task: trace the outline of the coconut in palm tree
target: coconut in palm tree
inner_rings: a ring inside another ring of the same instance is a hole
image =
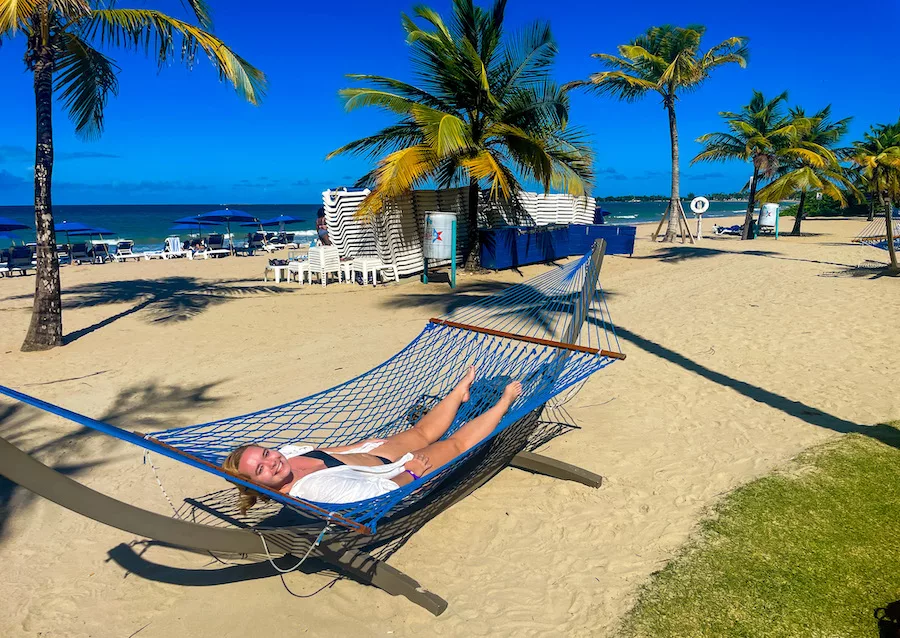
[[[118,66],[100,49],[119,47],[143,52],[156,58],[161,68],[178,58],[190,68],[201,51],[209,58],[221,77],[232,82],[241,96],[256,104],[264,92],[265,80],[263,73],[236,54],[211,32],[212,23],[205,0],[185,0],[199,26],[171,17],[153,9],[123,9],[93,0],[0,0],[0,39],[24,36],[26,67],[34,76],[37,128],[34,179],[35,186],[36,282],[31,322],[22,349],[27,351],[48,349],[63,344],[59,269],[51,201],[52,175],[54,158],[52,111],[54,97],[60,101],[75,124],[76,133],[83,138],[97,137],[102,132],[104,109],[110,95],[116,95]]]
[[[347,110],[370,106],[380,108],[398,116],[397,122],[372,135],[351,142],[330,153],[328,158],[347,153],[363,155],[378,161],[376,167],[358,181],[356,185],[373,187],[358,211],[362,215],[379,213],[386,202],[428,182],[440,188],[469,184],[469,227],[467,265],[477,264],[477,209],[480,186],[488,188],[490,198],[515,202],[524,179],[538,184],[547,193],[552,187],[576,195],[584,195],[592,180],[591,151],[582,132],[569,125],[569,101],[566,92],[552,81],[550,72],[558,49],[547,24],[538,23],[508,39],[502,30],[506,0],[497,0],[488,11],[474,5],[472,0],[453,0],[453,16],[448,22],[429,7],[416,6],[413,17],[402,15],[402,24],[412,51],[414,83],[373,75],[349,75],[368,86],[341,90]]]
[[[567,83],[566,87],[584,87],[589,91],[609,95],[628,102],[636,101],[651,92],[658,92],[668,116],[671,146],[672,176],[667,229],[663,241],[674,241],[680,219],[684,217],[679,191],[680,185],[679,148],[675,106],[680,94],[697,89],[709,76],[713,69],[733,63],[745,68],[748,58],[747,37],[731,37],[704,52],[700,49],[702,37],[706,29],[703,25],[690,25],[684,28],[670,25],[652,28],[629,43],[618,47],[619,55],[599,53],[592,54],[608,69],[591,75],[587,80]]]

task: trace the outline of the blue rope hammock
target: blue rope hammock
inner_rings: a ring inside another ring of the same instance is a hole
[[[380,365],[336,387],[279,406],[221,420],[144,434],[124,430],[1,386],[2,394],[251,488],[310,517],[322,519],[362,532],[373,534],[381,517],[413,504],[433,491],[450,473],[499,432],[620,358],[618,342],[608,319],[608,311],[597,279],[590,253],[579,260],[551,270],[531,280],[460,305],[441,318],[432,320],[408,346]],[[470,400],[462,405],[446,437],[495,403],[509,380],[521,380],[523,391],[488,439],[435,472],[377,498],[348,504],[314,503],[278,493],[224,472],[219,466],[230,451],[241,445],[255,443],[272,448],[299,441],[316,446],[346,445],[367,438],[383,438],[409,428],[442,397],[449,392],[469,364],[478,369]]]

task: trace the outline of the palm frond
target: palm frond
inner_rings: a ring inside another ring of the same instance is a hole
[[[456,116],[419,105],[412,108],[412,115],[418,124],[427,143],[438,156],[444,157],[471,148],[473,141],[469,134],[469,130],[465,122]]]
[[[339,95],[345,100],[344,107],[348,112],[362,107],[377,106],[394,113],[403,114],[409,114],[418,103],[408,98],[390,92],[367,88],[348,88],[339,90]]]
[[[206,0],[181,0],[183,6],[196,17],[199,25],[205,30],[209,30],[213,29],[212,11]]]
[[[352,154],[361,155],[376,159],[386,153],[395,151],[405,147],[421,144],[425,140],[421,129],[415,121],[409,120],[385,128],[376,134],[353,141],[329,153],[326,157],[327,161],[341,154]]]
[[[110,94],[116,95],[118,91],[117,75],[119,68],[112,59],[96,50],[72,32],[62,32],[59,36],[59,50],[56,54],[56,66],[58,74],[55,81],[55,89],[74,123],[76,133],[83,138],[90,139],[99,137],[103,129],[103,112]]]
[[[491,199],[509,199],[512,193],[510,182],[507,178],[507,172],[503,168],[501,163],[489,150],[483,150],[473,157],[464,159],[459,163],[471,176],[480,181],[488,181]]]
[[[153,52],[161,68],[172,59],[179,58],[190,67],[194,64],[198,50],[204,52],[218,72],[220,79],[226,79],[232,83],[239,94],[253,104],[258,104],[264,95],[266,84],[265,75],[231,50],[223,41],[203,29],[154,10],[108,9],[100,9],[92,11],[85,29],[86,35],[96,37],[103,46],[119,46],[136,50],[142,50],[148,55]]]
[[[38,10],[42,3],[41,0],[0,0],[0,34],[4,34],[8,33],[13,35],[18,31],[27,27],[28,23],[31,18]]]
[[[367,82],[376,87],[387,89],[391,92],[399,96],[415,102],[424,104],[427,106],[441,110],[452,111],[453,109],[452,105],[422,89],[402,81],[378,75],[358,74],[348,74],[347,77],[354,80]]]

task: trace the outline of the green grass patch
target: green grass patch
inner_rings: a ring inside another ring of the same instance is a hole
[[[726,497],[689,546],[645,586],[621,630],[624,636],[663,638],[668,637],[878,637],[881,630],[873,612],[900,598],[900,431],[897,423],[872,427],[870,436],[853,433],[803,454],[788,471],[751,482]]]

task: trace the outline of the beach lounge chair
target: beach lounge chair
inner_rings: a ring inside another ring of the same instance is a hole
[[[587,378],[626,356],[589,344],[618,344],[608,325],[598,278],[605,244],[600,239],[591,254],[461,308],[444,318],[432,319],[412,342],[384,363],[338,386],[274,408],[212,422],[146,434],[136,433],[62,408],[0,385],[1,394],[264,494],[269,501],[241,514],[233,487],[187,500],[174,517],[142,510],[95,491],[46,466],[0,437],[0,472],[11,481],[97,521],[177,547],[245,555],[312,557],[396,596],[404,596],[437,616],[447,608],[447,602],[386,562],[387,558],[427,522],[477,489],[509,465],[598,488],[602,479],[594,473],[532,452],[538,447],[573,428],[555,418],[542,419],[544,407],[556,397],[569,395]],[[220,469],[223,458],[237,446],[253,441],[271,447],[302,440],[321,446],[339,445],[406,430],[457,382],[452,372],[473,364],[479,372],[469,400],[461,407],[453,429],[484,411],[510,378],[523,380],[524,391],[491,434],[479,444],[435,471],[378,497],[347,504],[320,504],[286,495]]]
[[[734,225],[727,227],[717,225],[713,229],[714,235],[724,235],[741,236],[742,232],[742,226],[738,225]]]
[[[312,282],[312,274],[318,275],[320,281],[323,287],[326,285],[328,274],[333,273],[337,275],[339,282],[344,276],[344,272],[337,246],[317,246],[309,249],[307,266],[305,271],[309,276],[310,285]],[[301,271],[300,276],[300,283],[302,283],[302,277],[303,273]]]
[[[92,245],[92,261],[96,264],[101,264],[109,262],[112,258],[109,250],[109,246],[105,243],[98,243]]]
[[[198,252],[193,255],[194,258],[202,258],[207,259],[228,256],[231,252],[230,250],[225,248],[225,239],[223,235],[219,234],[211,234],[207,240],[207,250]]]
[[[117,242],[115,253],[111,256],[118,262],[123,262],[132,259],[139,260],[145,257],[142,253],[133,253],[134,242],[131,240],[122,240]]]
[[[10,254],[10,249],[0,249],[0,276],[5,276],[8,272],[8,265]]]
[[[89,244],[82,242],[70,244],[70,258],[73,263],[80,264],[84,262],[91,263],[93,258]]]
[[[10,249],[8,260],[6,264],[6,270],[10,275],[17,271],[22,274],[27,274],[27,270],[35,270],[32,252],[28,246],[15,246]]]

